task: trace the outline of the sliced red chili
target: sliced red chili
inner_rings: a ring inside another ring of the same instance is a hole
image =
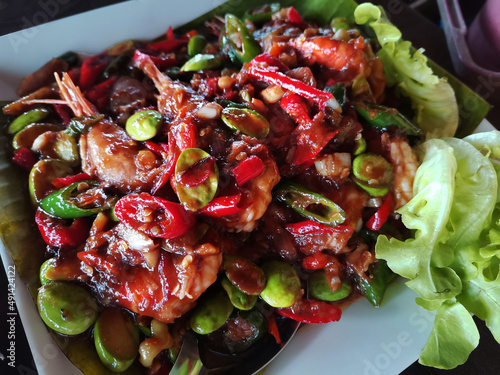
[[[109,93],[114,84],[117,79],[117,76],[113,76],[101,83],[90,88],[84,92],[84,96],[95,105],[101,112],[105,110],[109,102]]]
[[[187,45],[188,40],[183,39],[173,40],[168,39],[166,40],[165,40],[153,43],[147,45],[146,48],[155,51],[157,51],[166,53],[171,52],[177,48],[183,45]]]
[[[187,232],[196,222],[194,214],[184,209],[183,205],[155,197],[147,193],[140,194],[130,194],[120,199],[115,206],[115,214],[119,220],[130,227],[143,232],[152,237],[167,238],[175,238]]]
[[[278,328],[274,315],[270,314],[272,315],[267,316],[268,330],[271,335],[275,338],[277,344],[281,344],[282,342]]]
[[[286,228],[291,234],[296,235],[322,234],[345,233],[352,234],[353,230],[350,226],[344,225],[338,225],[334,227],[311,220],[307,220],[300,222],[286,225],[285,229]]]
[[[308,27],[308,25],[304,20],[297,10],[292,6],[288,8],[287,14],[287,18],[289,22],[298,27],[302,29],[304,29]]]
[[[258,177],[265,169],[264,163],[257,155],[252,155],[245,159],[232,169],[231,172],[235,178],[238,186],[243,186],[247,182],[254,178]]]
[[[302,268],[308,270],[314,270],[323,269],[331,260],[331,256],[326,255],[322,252],[317,252],[317,253],[310,255],[307,256],[303,259],[302,264]]]
[[[280,107],[286,111],[298,124],[305,126],[310,126],[311,120],[309,113],[309,109],[304,99],[297,94],[291,93],[282,97],[280,101]]]
[[[83,172],[78,174],[70,176],[58,178],[56,178],[52,181],[52,185],[58,189],[68,186],[76,182],[84,181],[93,179],[86,173]]]
[[[60,104],[53,104],[53,106],[56,112],[61,119],[63,124],[67,127],[69,124],[71,120],[71,118],[68,107],[66,105]]]
[[[186,170],[181,172],[179,182],[189,188],[197,186],[201,184],[206,181],[208,177],[212,174],[215,162],[215,157],[207,157],[198,161]]]
[[[169,26],[169,27],[166,33],[166,39],[169,40],[174,40],[175,38],[174,30],[173,30],[172,26]]]
[[[236,195],[228,196],[224,196],[215,198],[208,204],[202,208],[197,212],[199,212],[207,216],[214,217],[221,217],[235,214],[243,210],[245,207],[239,207],[238,205],[241,199],[241,193]]]
[[[293,319],[300,322],[312,324],[323,324],[337,321],[341,318],[342,310],[336,306],[331,305],[325,302],[312,299],[301,299],[291,306],[292,307],[276,309],[277,313],[285,317]]]
[[[375,213],[369,219],[366,223],[366,227],[371,230],[376,231],[380,230],[381,228],[386,222],[389,216],[392,212],[394,208],[392,194],[389,192],[385,197],[383,203]]]
[[[308,85],[297,79],[289,77],[281,72],[275,71],[271,71],[258,67],[252,67],[248,72],[251,77],[271,84],[278,85],[305,98],[310,99],[317,103],[322,111],[327,105],[335,109],[339,108],[332,94],[318,89]]]
[[[84,218],[79,218],[73,221],[71,225],[67,226],[67,221],[62,219],[55,218],[47,214],[39,208],[36,213],[35,217],[35,221],[46,244],[59,248],[66,247],[75,247],[85,241],[89,235],[90,223]]]
[[[82,90],[86,90],[94,84],[99,76],[104,70],[112,58],[106,53],[102,53],[97,55],[89,57],[83,61],[80,72],[80,76],[79,85]]]
[[[23,148],[21,149],[15,153],[12,159],[13,163],[14,163],[26,170],[31,170],[34,165],[37,161],[35,157],[32,152],[28,149],[27,148]]]
[[[136,50],[133,57],[133,61],[134,61],[140,64],[144,64],[146,59],[150,59],[159,69],[164,69],[176,65],[178,62],[174,54],[168,54],[160,53],[156,51],[145,52],[145,51]]]
[[[269,67],[273,67],[277,68],[280,72],[285,72],[289,71],[289,70],[288,66],[283,63],[277,58],[268,53],[264,53],[257,56],[253,59],[250,61],[249,66],[252,67],[256,65],[264,65]]]
[[[298,133],[297,145],[292,162],[293,164],[298,165],[308,162],[315,158],[323,149],[335,136],[341,129],[334,129],[324,123],[324,113],[320,112],[314,117],[309,125],[299,125],[293,133]]]

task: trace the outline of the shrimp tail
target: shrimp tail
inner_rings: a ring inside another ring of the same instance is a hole
[[[75,85],[73,81],[67,72],[62,72],[62,81],[58,74],[54,73],[55,78],[58,86],[60,90],[60,94],[62,98],[65,102],[71,109],[76,116],[80,116],[84,115],[88,116],[92,116],[97,114],[96,110],[92,107],[90,103],[85,99],[79,87]]]
[[[138,68],[142,70],[153,82],[155,86],[158,90],[160,92],[164,91],[165,89],[173,84],[173,81],[167,76],[162,73],[156,66],[152,60],[151,57],[143,53],[136,51],[133,60],[133,65]]]

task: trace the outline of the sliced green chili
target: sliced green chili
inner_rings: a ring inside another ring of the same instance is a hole
[[[27,126],[33,123],[41,121],[49,115],[50,111],[44,108],[35,108],[20,115],[11,122],[7,130],[8,134],[13,134],[19,132]]]
[[[240,66],[244,63],[249,62],[256,56],[261,53],[261,49],[259,45],[255,40],[252,33],[245,25],[242,21],[233,15],[227,14],[225,18],[225,26],[222,35],[222,49],[226,52],[233,63]]]
[[[197,55],[188,60],[181,68],[180,71],[188,72],[193,71],[197,71],[207,69],[213,69],[217,68],[222,64],[222,60],[219,56],[211,54],[197,54]]]
[[[335,226],[344,222],[346,217],[345,212],[334,202],[322,195],[314,192],[294,182],[288,181],[282,181],[277,187],[275,191],[275,195],[277,199],[283,202],[303,216],[310,219],[326,225]]]
[[[356,102],[354,106],[358,114],[362,117],[372,126],[378,129],[384,129],[390,126],[397,126],[406,132],[406,134],[416,136],[420,134],[420,129],[411,122],[398,111],[396,109],[370,102],[363,101],[361,102]]]
[[[389,282],[393,280],[395,275],[387,265],[386,260],[378,260],[370,266],[369,271],[372,276],[369,281],[365,276],[357,275],[356,279],[362,292],[370,303],[375,307],[379,307],[382,301]]]
[[[101,184],[96,181],[88,180],[90,181],[76,182],[61,189],[49,195],[41,200],[40,207],[49,214],[60,218],[67,219],[90,216],[109,208],[107,205],[101,207],[89,208],[84,208],[80,207],[76,198],[79,193],[79,186],[82,184],[87,184],[90,188],[99,186]]]

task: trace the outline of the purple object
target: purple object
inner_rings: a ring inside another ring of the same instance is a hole
[[[493,18],[500,16],[500,0],[488,0],[483,7],[476,18],[473,22],[469,31],[464,21],[458,0],[438,0],[438,4],[449,49],[455,69],[459,75],[465,78],[478,75],[486,77],[495,86],[500,85],[500,23]]]
[[[500,23],[498,19],[500,15],[500,0],[487,0],[481,10],[472,23],[467,33],[467,41],[471,55],[475,62],[485,68],[495,71],[500,72]]]

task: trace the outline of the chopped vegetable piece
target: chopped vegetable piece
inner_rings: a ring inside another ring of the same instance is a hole
[[[287,308],[276,309],[277,313],[288,318],[296,320],[303,323],[314,324],[323,324],[338,321],[342,314],[342,310],[336,306],[331,305],[325,302],[319,301],[312,299],[300,299],[293,305]]]
[[[97,317],[97,304],[92,296],[86,289],[81,286],[67,282],[54,281],[47,284],[41,287],[38,292],[37,301],[38,309],[42,318],[47,325],[55,331],[67,335],[76,335],[84,332],[91,327]]]
[[[65,220],[54,218],[47,214],[43,210],[38,209],[35,216],[36,223],[44,240],[48,245],[60,248],[67,247],[74,247],[86,241],[89,233],[90,227],[89,222],[84,218],[79,218],[73,221],[68,227]]]
[[[37,161],[35,157],[32,152],[28,149],[27,148],[23,148],[21,149],[16,151],[12,159],[13,163],[17,164],[17,165],[26,170],[31,170],[36,163]]]
[[[208,69],[214,69],[220,66],[222,62],[219,56],[211,54],[197,54],[186,62],[181,68],[180,70],[186,72],[203,70]]]
[[[138,354],[140,340],[138,327],[135,325],[130,314],[116,308],[108,307],[103,310],[96,321],[94,329],[94,341],[97,352],[101,360],[107,368],[114,372],[122,372],[131,366]]]
[[[181,152],[176,164],[172,184],[182,204],[190,211],[196,211],[204,207],[214,198],[218,185],[218,169],[214,159],[211,155],[200,149],[196,148],[188,148]]]
[[[199,303],[193,311],[190,320],[190,325],[193,330],[194,331],[199,334],[204,335],[211,333],[220,328],[227,320],[233,311],[233,306],[229,298],[225,292],[223,291],[204,299],[201,303]]]
[[[18,132],[22,130],[29,125],[41,121],[49,115],[50,111],[44,108],[36,108],[22,114],[12,121],[8,127],[7,131],[10,135]]]
[[[238,206],[241,199],[241,194],[230,196],[224,196],[215,198],[209,203],[197,211],[207,216],[214,217],[220,217],[232,215],[239,213],[243,208]]]
[[[157,133],[163,121],[163,117],[160,112],[152,109],[140,111],[135,113],[127,119],[125,129],[132,139],[139,141],[145,141],[150,139],[154,137]]]
[[[76,182],[81,182],[87,180],[91,180],[91,177],[87,174],[83,172],[78,174],[70,176],[64,177],[55,178],[52,182],[53,185],[58,189],[60,189]]]
[[[420,134],[420,129],[414,125],[400,113],[396,109],[369,102],[356,102],[354,106],[359,115],[363,117],[370,125],[378,129],[383,129],[392,126],[396,126],[402,129],[409,135],[413,135],[415,136]]]
[[[195,35],[189,39],[188,46],[188,55],[192,57],[203,52],[203,50],[207,44],[207,41],[205,37],[201,35]]]
[[[337,204],[320,194],[314,192],[296,183],[289,181],[283,181],[276,187],[275,194],[276,198],[286,204],[300,214],[307,218],[326,225],[335,226],[345,221],[345,212]]]
[[[116,216],[120,221],[133,228],[143,232],[152,237],[167,238],[174,238],[180,236],[188,231],[195,223],[195,219],[192,213],[184,209],[182,205],[152,196],[146,193],[139,194],[131,194],[122,198],[116,203],[114,211]]]
[[[326,278],[324,270],[318,270],[311,274],[308,280],[308,291],[311,297],[323,301],[336,301],[345,298],[349,296],[352,290],[351,285],[347,282],[342,282],[341,287],[335,291],[332,291]]]
[[[266,137],[270,129],[270,126],[266,118],[255,111],[247,108],[240,108],[233,106],[228,106],[222,110],[221,118],[227,126],[246,135],[260,139]]]
[[[336,111],[341,111],[340,106],[335,99],[332,94],[315,88],[306,84],[299,80],[287,76],[280,72],[271,71],[257,67],[252,67],[249,71],[249,75],[256,79],[264,81],[271,84],[278,85],[307,99],[309,99],[317,103],[321,110],[329,107]]]
[[[367,228],[374,231],[378,231],[385,223],[392,212],[394,207],[393,206],[393,201],[392,194],[390,193],[386,195],[382,204],[373,216],[372,215],[366,223]]]
[[[257,155],[252,155],[245,159],[236,166],[230,170],[236,179],[238,185],[243,186],[247,182],[260,175],[266,169],[262,161]]]
[[[364,275],[357,275],[357,281],[361,290],[369,302],[375,307],[379,307],[382,301],[389,282],[393,280],[395,274],[388,268],[386,260],[379,259],[371,265],[369,270],[370,274],[369,279]]]
[[[64,219],[72,219],[80,217],[91,216],[110,208],[109,201],[105,200],[102,205],[91,208],[84,208],[80,206],[78,195],[101,184],[96,181],[88,180],[86,181],[77,181],[49,195],[41,200],[40,206],[44,211],[53,216]],[[91,199],[91,203],[94,204],[93,199]],[[83,199],[83,203],[87,202]]]
[[[280,308],[293,306],[292,305],[300,298],[302,293],[300,279],[296,271],[289,263],[279,260],[274,260],[263,264],[262,266],[267,282],[265,287],[260,294],[261,298],[272,307]]]
[[[222,33],[222,48],[228,55],[233,63],[240,66],[244,63],[248,63],[256,56],[262,52],[259,45],[255,40],[250,30],[245,26],[243,22],[233,15],[229,14],[226,14],[225,19],[225,26]]]

